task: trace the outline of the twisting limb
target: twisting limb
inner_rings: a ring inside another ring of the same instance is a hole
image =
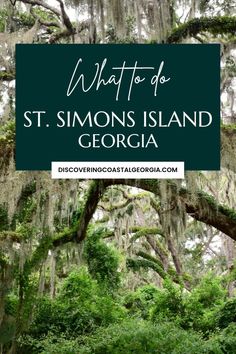
[[[75,29],[72,24],[65,10],[64,4],[62,0],[57,0],[60,5],[61,14],[61,18],[65,29],[57,33],[55,33],[50,37],[49,42],[51,44],[56,43],[59,39],[71,36],[74,43],[74,39]]]
[[[65,10],[64,4],[62,0],[56,0],[59,2],[61,11],[61,15],[63,23],[66,28],[71,35],[74,35],[75,30]]]
[[[167,43],[177,43],[188,37],[194,37],[202,32],[208,32],[214,35],[227,33],[232,34],[236,34],[236,17],[232,16],[233,17],[225,16],[220,17],[207,17],[195,18],[175,28],[167,39]]]
[[[36,5],[44,8],[52,12],[53,13],[59,18],[61,17],[61,12],[54,7],[49,5],[45,2],[42,0],[15,0],[21,2],[28,4],[30,4],[34,6]]]
[[[34,11],[34,6],[32,5],[30,9],[30,12],[33,17],[43,26],[48,27],[53,27],[51,26],[61,28],[61,24],[59,22],[53,21],[46,21],[41,18],[42,17],[37,16],[37,15]]]
[[[49,40],[49,43],[54,43],[58,41],[59,39],[72,36],[73,42],[74,40],[75,29],[73,26],[65,10],[64,4],[62,0],[57,0],[60,6],[60,10],[48,4],[42,0],[16,0],[28,4],[29,4],[33,6],[39,6],[50,11],[55,15],[62,21],[61,25],[60,22],[50,21],[48,22],[38,18],[36,14],[32,12],[31,11],[32,15],[38,19],[40,24],[45,26],[47,27],[54,26],[62,29],[61,30],[61,31],[57,33],[53,33]]]
[[[128,193],[127,192],[127,191],[121,188],[117,189],[122,193],[124,199],[122,202],[115,204],[110,205],[112,206],[107,206],[101,201],[98,206],[99,207],[105,211],[110,212],[112,212],[118,209],[120,209],[124,208],[130,204],[131,203],[135,201],[141,200],[145,197],[151,195],[147,192],[144,192],[136,194],[137,195],[132,195]]]
[[[105,191],[107,186],[104,182],[99,180],[94,180],[96,181],[92,181],[89,189],[86,203],[78,221],[77,240],[79,242],[83,240],[85,238],[86,234],[87,227],[97,207],[98,203],[100,200]]]

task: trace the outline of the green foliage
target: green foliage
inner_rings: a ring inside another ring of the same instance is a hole
[[[217,324],[219,328],[225,328],[232,323],[236,324],[236,298],[235,298],[227,301],[222,307],[217,314]]]
[[[169,279],[164,281],[164,289],[159,291],[158,295],[155,300],[155,304],[151,312],[151,318],[154,322],[158,322],[163,319],[168,320],[173,320],[185,329],[193,329],[207,334],[216,327],[216,313],[221,307],[226,295],[226,291],[222,287],[220,278],[216,278],[210,274],[202,279],[198,286],[189,293],[184,293],[182,288],[175,286]]]
[[[185,299],[184,304],[185,308],[185,312],[182,321],[182,326],[185,328],[192,328],[195,330],[207,333],[215,328],[216,324],[216,314],[218,310],[221,306],[225,299],[226,293],[225,289],[221,286],[221,279],[216,277],[211,274],[207,274],[201,281],[191,293]]]
[[[63,283],[58,295],[55,299],[50,299],[46,297],[39,299],[35,307],[34,319],[28,333],[28,337],[21,339],[21,347],[28,348],[30,343],[39,343],[44,337],[49,335],[50,333],[54,335],[59,334],[63,335],[67,338],[75,338],[79,335],[90,333],[94,331],[99,326],[106,326],[111,323],[120,321],[124,317],[125,311],[122,307],[113,300],[111,296],[104,294],[95,280],[94,281],[84,268],[79,271],[72,271]]]
[[[104,231],[102,228],[97,231],[93,232],[87,236],[84,255],[87,262],[89,271],[93,278],[97,280],[100,285],[101,283],[103,287],[107,288],[107,290],[112,291],[116,290],[119,286],[120,282],[120,274],[118,270],[119,264],[119,256],[117,251],[112,247],[107,245],[102,239]]]
[[[80,346],[77,340],[75,339],[69,339],[66,337],[62,335],[58,336],[52,335],[54,334],[49,334],[46,338],[42,339],[39,343],[35,343],[35,348],[37,353],[44,354],[79,354],[80,352]],[[33,353],[28,353],[31,354]]]
[[[39,7],[36,7],[34,13],[42,20],[48,22],[55,22],[53,21],[57,22],[57,18],[56,15],[53,14]],[[51,26],[50,27],[51,29]]]
[[[35,21],[34,16],[33,18],[32,14],[25,12],[21,12],[17,11],[14,16],[13,19],[18,28],[18,29],[25,28],[30,28],[34,25]]]
[[[7,122],[7,123],[0,127],[0,138],[10,143],[14,142],[15,138],[15,120],[12,119]]]
[[[3,9],[0,10],[0,32],[4,32],[5,30],[5,25],[7,14],[7,10],[3,8]]]
[[[2,126],[0,126],[0,168],[7,167],[9,162],[9,160],[12,155],[14,150],[15,140],[15,121],[10,119],[7,123]],[[1,79],[1,75],[0,73],[0,77]]]
[[[167,277],[167,274],[160,265],[152,260],[149,259],[127,258],[126,262],[127,268],[131,269],[135,272],[141,271],[141,269],[149,270],[150,269],[154,270],[156,272],[164,279]]]
[[[236,353],[236,325],[232,323],[222,331],[218,334],[212,337],[209,341],[209,347],[212,348],[217,348],[218,351],[213,352],[213,353],[234,354]],[[212,353],[212,351],[209,352]]]
[[[30,354],[58,354],[62,353],[75,354],[117,354],[174,353],[178,354],[205,353],[214,354],[235,353],[235,323],[224,330],[224,334],[217,334],[217,324],[216,318],[222,318],[230,320],[234,307],[221,307],[225,297],[225,291],[222,287],[220,278],[215,278],[210,274],[203,278],[199,285],[189,293],[185,292],[181,287],[174,285],[170,279],[165,280],[163,289],[159,289],[152,285],[143,286],[134,292],[127,292],[122,301],[124,307],[118,304],[108,293],[103,291],[99,283],[93,279],[86,269],[82,268],[71,272],[63,282],[56,297],[52,299],[45,296],[36,302],[34,308],[33,321],[27,334],[21,337],[19,344],[19,353]],[[9,308],[15,309],[14,301]],[[200,337],[203,331],[205,339]],[[13,309],[8,312],[14,314]]]
[[[184,313],[184,306],[183,289],[174,285],[168,278],[164,282],[164,290],[160,291],[157,298],[156,297],[155,305],[151,313],[151,317],[154,322],[159,322],[163,318],[171,320],[180,321],[181,317]]]
[[[6,301],[5,308],[5,313],[10,316],[14,316],[15,318],[17,311],[18,301],[18,297],[15,295],[11,293],[6,297],[5,303]]]
[[[16,326],[15,319],[16,318],[12,317],[8,316],[10,317],[5,318],[1,324],[0,327],[0,344],[5,344],[9,343],[12,339],[14,335]]]
[[[221,283],[222,279],[210,273],[205,276],[202,279],[197,287],[192,291],[191,296],[191,301],[193,301],[195,297],[195,299],[201,304],[203,308],[211,308],[217,305],[221,305],[224,300],[226,296],[226,290],[222,287]]]
[[[153,285],[147,285],[140,288],[139,288],[134,292],[129,292],[124,298],[123,303],[126,308],[127,308],[129,315],[142,318],[144,319],[148,319],[150,310],[153,306],[155,303],[157,298],[160,294],[160,290],[158,290],[158,288]]]
[[[169,323],[165,323],[156,325],[146,321],[129,320],[117,325],[112,325],[105,329],[99,329],[94,336],[84,338],[85,345],[80,349],[80,354],[150,354],[156,353],[167,354],[200,354],[210,352],[205,350],[204,343],[198,335],[191,332],[185,331]]]
[[[11,155],[15,144],[15,120],[11,119],[7,122],[7,123],[1,126],[0,127],[0,158],[3,158],[3,164],[4,162],[6,163]],[[2,74],[4,75],[4,71]]]

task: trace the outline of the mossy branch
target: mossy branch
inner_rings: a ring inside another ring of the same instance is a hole
[[[144,236],[153,235],[159,235],[163,236],[163,231],[159,228],[154,228],[156,227],[150,228],[144,227],[140,227],[138,231],[132,236],[131,241],[132,242],[136,241],[138,239]]]
[[[150,268],[157,272],[160,276],[162,279],[171,278],[176,284],[184,285],[189,291],[190,287],[189,283],[185,282],[184,281],[181,276],[177,273],[173,267],[169,265],[167,269],[165,270],[163,265],[161,261],[157,258],[150,255],[142,251],[137,252],[137,256],[142,257],[145,265],[144,267],[146,268]],[[139,265],[143,264],[140,261]]]
[[[179,43],[184,39],[188,37],[194,37],[202,32],[208,32],[214,35],[223,34],[230,34],[234,35],[236,32],[236,16],[218,16],[216,17],[206,17],[196,18],[189,21],[181,25],[174,29],[168,38],[166,43]]]
[[[11,81],[15,79],[15,74],[14,72],[2,71],[0,73],[0,81]]]
[[[130,268],[134,271],[138,271],[142,268],[147,269],[145,270],[151,269],[158,273],[161,277],[162,279],[166,279],[167,275],[167,273],[163,271],[164,270],[155,263],[149,260],[145,259],[138,259],[128,258],[126,262],[128,268]]]
[[[19,233],[12,231],[3,231],[1,232],[0,233],[0,242],[2,241],[9,240],[14,243],[21,243],[22,239],[22,235]]]
[[[83,240],[85,238],[86,234],[87,227],[97,207],[98,203],[100,199],[104,193],[106,188],[106,184],[102,181],[98,180],[93,180],[95,181],[91,181],[91,183],[87,193],[87,198],[82,212],[78,221],[77,229],[77,233],[76,240],[79,242]]]
[[[33,253],[31,258],[25,263],[23,273],[26,278],[28,277],[32,270],[36,271],[47,257],[49,251],[52,246],[52,238],[50,235],[46,235],[42,237],[38,246]]]
[[[202,192],[196,192],[196,196],[192,199],[192,194],[185,188],[178,189],[174,182],[169,181],[170,185],[177,197],[181,199],[187,213],[191,215],[195,219],[204,223],[212,226],[221,231],[236,241],[236,211],[225,206],[218,204],[214,197]],[[143,180],[111,179],[112,180],[96,181],[92,181],[87,194],[86,202],[77,224],[77,233],[74,229],[65,231],[64,233],[57,235],[53,242],[55,246],[75,240],[79,242],[85,238],[88,225],[106,188],[112,185],[128,185],[137,187],[153,193],[160,196],[159,181],[157,180],[149,180],[141,179]]]
[[[161,272],[167,273],[164,271],[164,267],[162,263],[158,258],[154,257],[147,253],[142,251],[139,251],[135,254],[138,256],[150,261],[154,263],[160,268],[161,268]]]
[[[206,193],[200,192],[196,192],[196,196],[192,197],[192,193],[191,193],[186,189],[182,188],[178,189],[176,183],[169,181],[170,186],[173,190],[177,197],[181,199],[187,213],[189,214],[195,219],[204,223],[212,226],[230,237],[236,241],[236,212],[235,210],[219,204],[217,202],[214,198]],[[106,186],[117,184],[117,185],[121,184],[133,186],[140,188],[153,193],[160,196],[159,180],[148,180],[144,179],[140,180],[122,180],[116,179],[118,180],[106,180]]]

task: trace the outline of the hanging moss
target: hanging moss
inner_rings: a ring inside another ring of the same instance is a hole
[[[235,161],[236,161],[235,157],[236,151],[236,125],[230,124],[232,125],[225,125],[221,127],[221,166],[224,167],[233,172],[236,173],[236,165]]]
[[[33,180],[25,186],[22,190],[20,198],[18,202],[18,205],[20,202],[24,202],[31,196],[36,192],[36,182],[37,181]]]
[[[7,10],[3,8],[3,9],[0,10],[0,32],[4,32],[5,31],[6,23],[6,19],[8,15]]]
[[[0,127],[0,170],[4,171],[4,167],[6,169],[9,165],[10,158],[11,158],[14,153],[15,145],[15,121],[13,120],[9,120],[6,124]],[[1,81],[1,76],[0,79]]]
[[[50,249],[52,246],[52,239],[50,235],[44,235],[40,241],[40,242],[38,246],[34,252],[30,260],[25,263],[24,271],[25,275],[30,274],[31,270],[34,269],[36,270],[39,266],[46,258]]]
[[[214,17],[207,17],[195,18],[180,26],[173,30],[172,34],[167,38],[167,43],[177,43],[188,37],[192,37],[196,36],[199,32],[209,32],[214,35],[222,34],[226,34],[226,33],[234,35],[236,31],[236,17],[224,16],[218,16]]]
[[[8,230],[9,229],[9,225],[8,214],[6,205],[2,204],[0,204],[0,231]]]
[[[224,205],[219,204],[215,199],[214,197],[205,192],[201,191],[197,191],[196,193],[198,201],[202,203],[203,203],[205,208],[209,207],[214,211],[219,212],[230,218],[231,220],[236,221],[236,212],[235,210]],[[185,196],[190,195],[189,190],[188,192],[185,188],[181,188],[179,191],[179,195],[181,196]]]
[[[40,195],[40,200],[39,202],[40,210],[44,207],[47,201],[49,196],[48,197],[48,192],[44,191],[46,192],[42,192]]]
[[[20,243],[22,239],[21,235],[19,233],[11,231],[4,231],[0,232],[0,241],[4,240],[9,239],[13,242],[15,242]]]
[[[32,196],[36,191],[36,182],[37,181],[33,180],[24,187],[23,188],[19,199],[17,205],[17,210],[12,219],[11,226],[13,230],[16,228],[17,222],[23,223],[27,223],[32,221],[32,217],[36,211],[37,207],[36,199]]]

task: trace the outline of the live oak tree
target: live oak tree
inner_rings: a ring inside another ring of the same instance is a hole
[[[120,285],[119,268],[125,274],[124,289],[135,289],[141,284],[153,282],[160,287],[168,280],[194,294],[194,287],[205,272],[210,269],[225,276],[225,286],[230,296],[234,295],[236,222],[235,199],[236,147],[235,108],[234,104],[235,90],[233,83],[235,79],[235,34],[236,30],[235,1],[158,0],[154,1],[98,0],[58,0],[54,6],[45,0],[17,0],[15,4],[5,0],[0,6],[0,113],[1,117],[0,140],[0,282],[0,330],[5,333],[1,351],[15,354],[20,336],[28,330],[32,321],[32,304],[48,293],[53,301],[57,296],[62,279],[68,275],[72,265],[87,265],[92,276],[113,294]],[[15,104],[14,91],[14,45],[20,43],[170,43],[221,43],[222,83],[221,172],[213,173],[193,172],[187,173],[185,181],[132,180],[62,181],[53,181],[47,172],[16,172],[14,166],[15,140],[14,113]],[[69,277],[71,283],[79,281],[91,290],[91,304],[96,297],[97,286],[83,274]],[[8,314],[9,294],[18,300],[14,316]],[[119,255],[109,246],[113,243],[119,251]],[[68,296],[70,289],[68,283],[65,292]],[[101,311],[105,311],[103,305],[99,304]],[[121,318],[120,309],[115,309]],[[112,300],[106,297],[107,304]],[[105,266],[102,259],[107,259]]]

